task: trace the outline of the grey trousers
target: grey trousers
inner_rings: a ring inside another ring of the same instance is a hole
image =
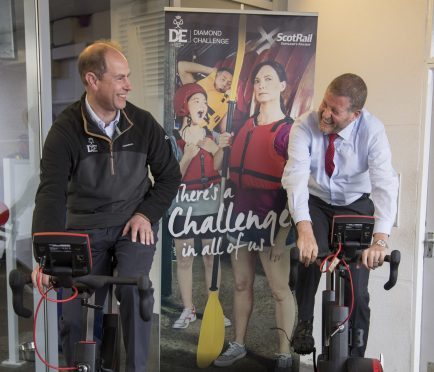
[[[92,274],[103,275],[111,275],[111,264],[112,256],[115,256],[117,263],[116,269],[119,277],[135,277],[143,275],[149,275],[155,251],[155,245],[144,245],[138,242],[132,242],[129,235],[122,237],[123,226],[85,230],[73,230],[73,232],[89,234],[93,260]],[[116,296],[120,303],[120,314],[122,326],[124,343],[126,351],[126,372],[142,372],[146,371],[151,328],[151,321],[146,322],[141,319],[139,312],[139,296],[137,287],[126,285],[116,287]],[[82,339],[82,315],[80,300],[76,300],[62,304],[62,310],[59,325],[59,334],[65,359],[69,367],[73,365],[75,358],[74,352],[76,343]],[[105,300],[108,288],[103,288],[95,291],[95,303],[102,305]],[[101,328],[102,314],[95,317],[96,334],[101,333],[96,329]],[[158,235],[158,223],[153,227],[155,239]],[[63,298],[70,294],[64,293]]]

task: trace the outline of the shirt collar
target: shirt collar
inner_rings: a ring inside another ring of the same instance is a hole
[[[100,127],[104,132],[105,130],[106,125],[105,123],[94,111],[90,105],[86,93],[85,100],[86,108],[92,120],[96,122],[99,128]],[[117,110],[116,116],[115,117],[107,126],[108,127],[112,125],[117,125],[119,121],[120,117],[120,110]]]
[[[357,118],[348,125],[342,130],[338,133],[339,137],[344,138],[342,139],[347,140],[349,139],[353,129],[359,119],[360,118]]]

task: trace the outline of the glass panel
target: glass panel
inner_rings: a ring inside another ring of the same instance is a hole
[[[84,91],[76,69],[76,58],[86,44],[100,38],[115,38],[120,42],[130,62],[136,93],[130,98],[135,104],[148,110],[161,122],[163,111],[163,9],[169,1],[128,1],[102,0],[95,2],[84,0],[42,0],[31,2],[20,0],[0,0],[0,107],[2,115],[0,119],[0,235],[0,298],[7,298],[7,273],[16,267],[22,271],[29,273],[32,267],[31,224],[34,198],[39,179],[39,163],[40,155],[39,138],[44,136],[40,133],[51,125],[51,113],[48,120],[42,120],[50,110],[45,107],[41,110],[39,100],[43,105],[47,95],[41,98],[38,94],[42,83],[38,81],[41,75],[49,76],[38,63],[36,5],[49,8],[51,36],[51,64],[52,104],[53,119],[69,104],[78,99]],[[22,360],[18,354],[18,346],[32,340],[33,318],[27,319],[19,318],[14,315],[9,297],[0,308],[0,354],[1,370],[16,370],[18,365],[20,371],[46,371],[42,363]],[[158,341],[159,257],[155,257],[152,278],[156,292],[155,320],[150,353],[149,370],[158,370]],[[25,307],[33,309],[33,294],[30,289],[25,291]],[[38,320],[38,336],[43,340],[44,327],[42,315]],[[46,11],[40,16],[39,25],[47,28],[48,20]],[[53,348],[57,351],[57,340],[51,338],[47,346],[50,353]],[[21,358],[31,359],[35,354],[28,349]],[[44,341],[38,342],[38,347],[44,350]],[[57,364],[57,357],[52,359],[52,364]],[[44,51],[43,58],[48,54]]]
[[[0,314],[0,360],[2,364],[2,370],[14,370],[21,365],[19,371],[34,371],[34,366],[32,349],[23,354],[18,354],[19,346],[32,340],[32,319],[17,318],[12,309],[11,293],[7,289],[7,276],[10,271],[17,268],[24,272],[30,272],[32,266],[31,221],[35,191],[38,183],[39,151],[38,141],[39,135],[39,106],[33,102],[38,102],[37,89],[32,88],[37,86],[36,75],[31,75],[35,65],[34,58],[29,59],[28,43],[36,45],[34,8],[26,13],[23,0],[1,0],[0,5],[0,110],[2,114],[0,121],[0,215],[0,293],[1,303]],[[32,309],[33,292],[29,290],[24,292],[24,303],[27,308]]]

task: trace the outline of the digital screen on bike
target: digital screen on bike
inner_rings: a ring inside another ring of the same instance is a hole
[[[56,276],[69,276],[76,277],[90,274],[92,263],[89,239],[88,234],[80,234],[57,232],[43,232],[33,234],[33,250],[35,259],[43,268],[45,274]]]
[[[361,250],[368,248],[371,244],[375,220],[375,217],[371,216],[349,215],[336,215],[333,219],[333,223],[331,237],[331,246],[333,249],[337,249],[340,241],[344,249]]]

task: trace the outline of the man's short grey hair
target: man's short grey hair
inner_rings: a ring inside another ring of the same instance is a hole
[[[330,84],[327,89],[327,91],[336,96],[348,97],[350,101],[350,111],[354,112],[360,110],[364,107],[366,101],[367,95],[367,87],[363,79],[359,76],[355,74],[351,73],[345,73],[335,78]]]

